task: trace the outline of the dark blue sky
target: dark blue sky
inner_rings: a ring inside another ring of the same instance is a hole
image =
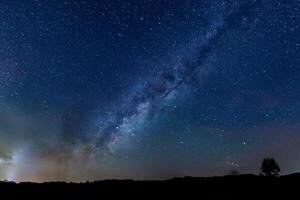
[[[300,170],[299,154],[300,108],[300,30],[299,1],[255,0],[251,1],[191,0],[162,1],[154,0],[109,1],[103,0],[50,1],[46,0],[2,0],[0,7],[0,177],[16,180],[90,180],[108,178],[137,178],[158,179],[184,175],[203,176],[226,174],[230,169],[237,169],[244,173],[257,173],[262,159],[267,156],[273,156],[281,164],[283,174]]]

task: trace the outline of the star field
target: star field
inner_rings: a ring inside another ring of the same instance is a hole
[[[283,174],[300,170],[299,153],[300,131],[300,35],[300,4],[299,0],[283,1],[255,0],[251,1],[223,0],[178,0],[172,1],[145,0],[57,1],[39,0],[17,1],[2,0],[0,4],[0,178],[18,181],[42,181],[49,180],[80,181],[110,178],[163,179],[175,176],[210,176],[227,174],[232,168],[244,173],[257,173],[262,159],[268,156],[274,157],[281,166]]]

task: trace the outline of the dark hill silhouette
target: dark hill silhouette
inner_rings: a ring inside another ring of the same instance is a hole
[[[300,177],[300,172],[296,172],[298,173],[294,173],[286,175],[284,176],[293,177]]]
[[[184,197],[193,196],[199,197],[198,200],[205,196],[212,197],[236,197],[240,199],[243,199],[247,197],[260,198],[264,196],[269,198],[272,196],[277,197],[281,196],[287,199],[287,196],[297,192],[300,181],[299,173],[297,173],[286,176],[275,177],[271,176],[260,176],[249,174],[218,177],[189,177],[175,178],[163,181],[145,181],[123,180],[109,180],[81,183],[48,182],[44,183],[34,183],[26,182],[22,183],[4,182],[0,182],[0,189],[2,196],[7,195],[11,197],[19,195],[30,197],[37,196],[57,198],[58,197],[85,197],[85,198],[94,196],[101,197],[106,196],[111,197],[118,196],[122,197],[127,196],[136,196],[142,198],[150,197],[173,196],[180,196]]]

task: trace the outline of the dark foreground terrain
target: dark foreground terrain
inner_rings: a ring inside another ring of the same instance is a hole
[[[23,197],[37,197],[41,198],[48,197],[56,198],[63,197],[84,197],[86,200],[88,196],[94,199],[101,199],[101,197],[112,197],[117,196],[122,197],[129,196],[142,198],[167,196],[188,197],[195,199],[208,199],[205,197],[235,197],[239,199],[245,199],[250,197],[257,198],[264,198],[269,199],[272,197],[281,197],[285,199],[297,199],[300,197],[296,194],[300,191],[300,177],[297,173],[293,175],[277,177],[266,177],[251,175],[229,176],[220,177],[202,178],[187,177],[183,178],[176,178],[164,181],[143,181],[121,180],[111,180],[81,183],[74,183],[52,182],[38,184],[38,183],[17,183],[0,182],[0,189],[1,197],[7,196],[12,197],[16,196]]]

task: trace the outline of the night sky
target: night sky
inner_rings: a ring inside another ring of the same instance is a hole
[[[80,181],[117,178],[148,179],[164,179],[176,176],[210,176],[227,174],[229,170],[235,169],[243,173],[258,173],[263,157],[274,157],[281,167],[283,174],[300,171],[300,0],[215,0],[37,0],[0,0],[0,179],[19,181]]]

